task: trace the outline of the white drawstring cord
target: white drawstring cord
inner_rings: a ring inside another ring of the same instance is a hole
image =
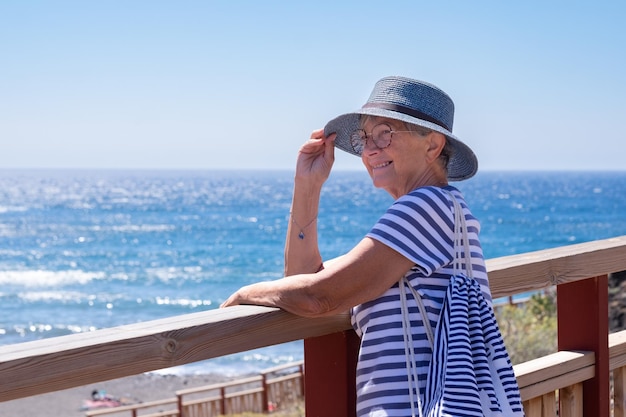
[[[403,318],[402,323],[404,336],[405,354],[409,385],[409,396],[411,407],[411,416],[416,417],[415,410],[415,398],[414,391],[417,395],[417,400],[419,417],[423,417],[422,405],[417,372],[416,362],[414,354],[412,334],[410,320],[408,312],[405,289],[405,284],[412,289],[412,286],[407,282],[405,277],[402,277],[399,284],[401,306],[403,313]],[[427,318],[421,317],[423,321],[429,320]]]

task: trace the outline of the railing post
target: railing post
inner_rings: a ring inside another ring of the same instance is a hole
[[[354,417],[356,413],[355,385],[356,373],[356,365],[360,341],[354,331],[346,331],[304,340],[304,365],[305,411],[307,417]]]
[[[557,286],[558,332],[558,350],[582,350],[595,352],[595,374],[594,378],[583,383],[583,415],[591,417],[608,417],[610,412],[609,383],[608,319],[608,275],[604,275]]]
[[[301,376],[300,381],[300,395],[303,399],[305,394],[304,383],[305,378],[304,369],[304,363],[301,363],[299,366],[299,371]]]
[[[262,373],[262,403],[263,401],[262,408],[264,413],[268,413],[269,411],[269,405],[268,390],[267,379],[267,375],[266,373]]]
[[[227,411],[226,410],[226,398],[225,387],[221,387],[220,390],[220,400],[221,414],[226,415]]]

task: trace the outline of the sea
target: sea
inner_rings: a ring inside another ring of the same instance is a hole
[[[14,344],[214,309],[237,288],[250,283],[282,278],[284,240],[288,223],[293,181],[292,171],[190,171],[0,170],[0,345]],[[487,259],[626,235],[626,172],[486,172],[454,185],[461,190],[482,226],[481,241]],[[325,260],[344,254],[363,237],[393,200],[386,192],[373,187],[366,173],[358,171],[334,171],[323,188],[318,220],[320,249]],[[302,359],[302,341],[297,341],[157,371],[161,373],[186,374],[218,373],[235,376]]]

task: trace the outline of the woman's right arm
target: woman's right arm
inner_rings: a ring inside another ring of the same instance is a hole
[[[334,135],[325,138],[321,129],[313,132],[310,139],[302,146],[299,152],[297,161],[293,195],[285,247],[285,276],[307,273],[315,273],[323,268],[321,256],[318,245],[317,222],[321,190],[330,173],[334,160]]]

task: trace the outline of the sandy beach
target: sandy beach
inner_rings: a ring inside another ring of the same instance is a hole
[[[84,400],[89,399],[93,390],[104,390],[107,394],[117,398],[129,398],[145,402],[175,397],[175,391],[182,389],[202,386],[225,381],[233,379],[222,375],[215,374],[184,376],[152,374],[148,373],[89,385],[0,403],[0,417],[84,417],[85,410],[81,409]]]

